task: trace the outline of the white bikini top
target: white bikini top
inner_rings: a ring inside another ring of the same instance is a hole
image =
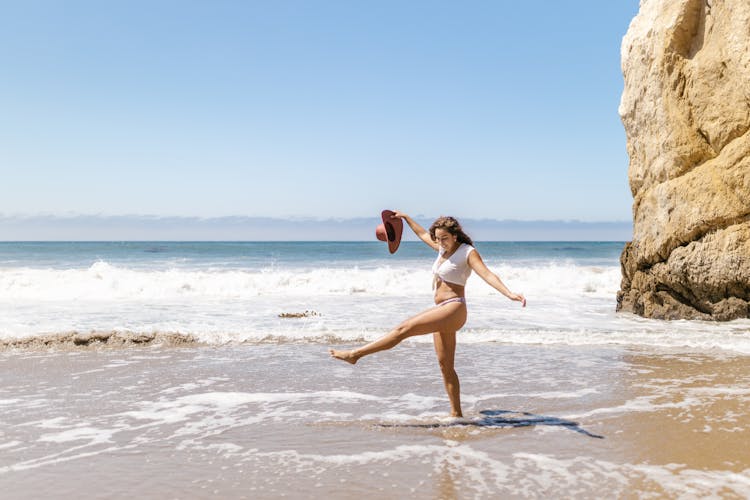
[[[433,283],[433,288],[436,287],[438,279],[454,284],[464,286],[471,273],[471,268],[468,263],[468,257],[471,252],[475,250],[473,246],[462,243],[451,256],[443,261],[444,250],[440,248],[438,256],[433,264],[432,271],[434,276]]]

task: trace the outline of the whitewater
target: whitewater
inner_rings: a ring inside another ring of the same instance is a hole
[[[22,339],[74,332],[118,332],[181,335],[209,344],[233,342],[357,342],[374,339],[413,314],[432,306],[430,265],[435,254],[420,242],[405,242],[393,257],[377,242],[224,243],[196,242],[112,242],[108,243],[0,243],[0,340]],[[476,246],[487,264],[511,289],[524,293],[529,302],[523,310],[472,275],[467,285],[469,318],[459,337],[462,343],[495,342],[513,344],[586,345],[630,345],[750,353],[750,322],[743,320],[723,324],[691,321],[660,322],[614,312],[620,280],[619,255],[621,242],[478,242]],[[426,336],[409,342],[431,342]]]

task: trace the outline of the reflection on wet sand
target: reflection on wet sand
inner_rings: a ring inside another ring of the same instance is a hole
[[[459,498],[459,489],[457,483],[461,482],[459,477],[460,471],[456,467],[452,465],[447,455],[446,458],[438,465],[437,482],[436,488],[437,490],[437,498],[449,500]]]
[[[750,467],[750,359],[742,356],[715,357],[700,355],[668,355],[628,354],[622,358],[630,365],[625,381],[631,393],[631,399],[616,408],[600,409],[598,416],[608,419],[615,416],[620,435],[629,442],[633,459],[658,464],[682,464],[687,468],[708,469],[727,469],[740,473]],[[595,409],[590,415],[598,414]]]

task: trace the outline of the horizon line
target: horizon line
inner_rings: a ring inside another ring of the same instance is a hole
[[[379,220],[379,214],[370,216],[356,216],[348,217],[295,215],[287,216],[253,215],[219,215],[215,216],[183,215],[131,214],[105,214],[97,213],[53,214],[10,214],[0,213],[0,220],[19,219],[74,219],[78,218],[113,219],[139,219],[148,220],[179,219],[202,221],[235,219],[293,222],[343,222],[348,221]],[[508,218],[460,216],[461,220],[469,220],[479,222],[500,222],[529,223],[546,222],[592,224],[632,224],[632,220],[624,219],[608,219],[588,220],[576,218],[542,218],[528,219]],[[413,218],[434,219],[438,217],[421,214],[416,214]]]

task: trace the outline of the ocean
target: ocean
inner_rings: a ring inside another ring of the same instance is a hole
[[[623,242],[476,242],[484,261],[511,289],[527,296],[526,309],[500,295],[474,275],[467,282],[468,322],[458,334],[456,366],[461,382],[465,418],[452,420],[429,336],[411,338],[392,350],[364,358],[355,367],[328,357],[327,347],[356,346],[379,337],[402,320],[433,305],[430,270],[435,252],[419,242],[405,241],[393,256],[378,242],[0,242],[0,487],[9,498],[43,497],[246,498],[378,498],[601,497],[602,490],[619,497],[750,497],[750,357],[750,322],[657,321],[614,312]],[[85,335],[110,342],[74,342]]]

